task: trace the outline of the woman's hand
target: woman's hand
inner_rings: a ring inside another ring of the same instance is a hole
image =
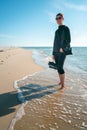
[[[59,51],[62,52],[63,52],[63,49],[61,47]]]
[[[53,54],[52,57],[53,61],[55,58]]]

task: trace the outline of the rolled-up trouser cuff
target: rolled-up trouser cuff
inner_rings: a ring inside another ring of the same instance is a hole
[[[59,70],[58,68],[58,73],[60,74],[64,74],[65,72],[63,69]]]

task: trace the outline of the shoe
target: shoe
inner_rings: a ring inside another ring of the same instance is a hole
[[[48,61],[50,62],[48,62],[49,68],[56,69],[57,69],[57,67],[56,63],[52,62]]]

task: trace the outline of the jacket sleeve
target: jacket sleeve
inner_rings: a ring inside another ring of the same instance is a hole
[[[53,48],[52,55],[54,55],[54,47],[56,39],[56,30],[55,32],[53,45]]]
[[[60,43],[60,48],[64,49],[65,48],[69,45],[70,45],[71,40],[70,29],[67,27],[66,26],[64,31],[63,29],[63,32],[61,34],[61,39],[60,37],[61,41],[60,39],[61,45]]]
[[[65,35],[66,43],[65,45],[67,46],[65,46],[66,48],[69,44],[70,46],[71,38],[70,30],[67,26],[66,28]]]

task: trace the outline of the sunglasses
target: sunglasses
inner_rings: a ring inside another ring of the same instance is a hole
[[[56,17],[56,20],[58,20],[62,18],[63,17]]]

